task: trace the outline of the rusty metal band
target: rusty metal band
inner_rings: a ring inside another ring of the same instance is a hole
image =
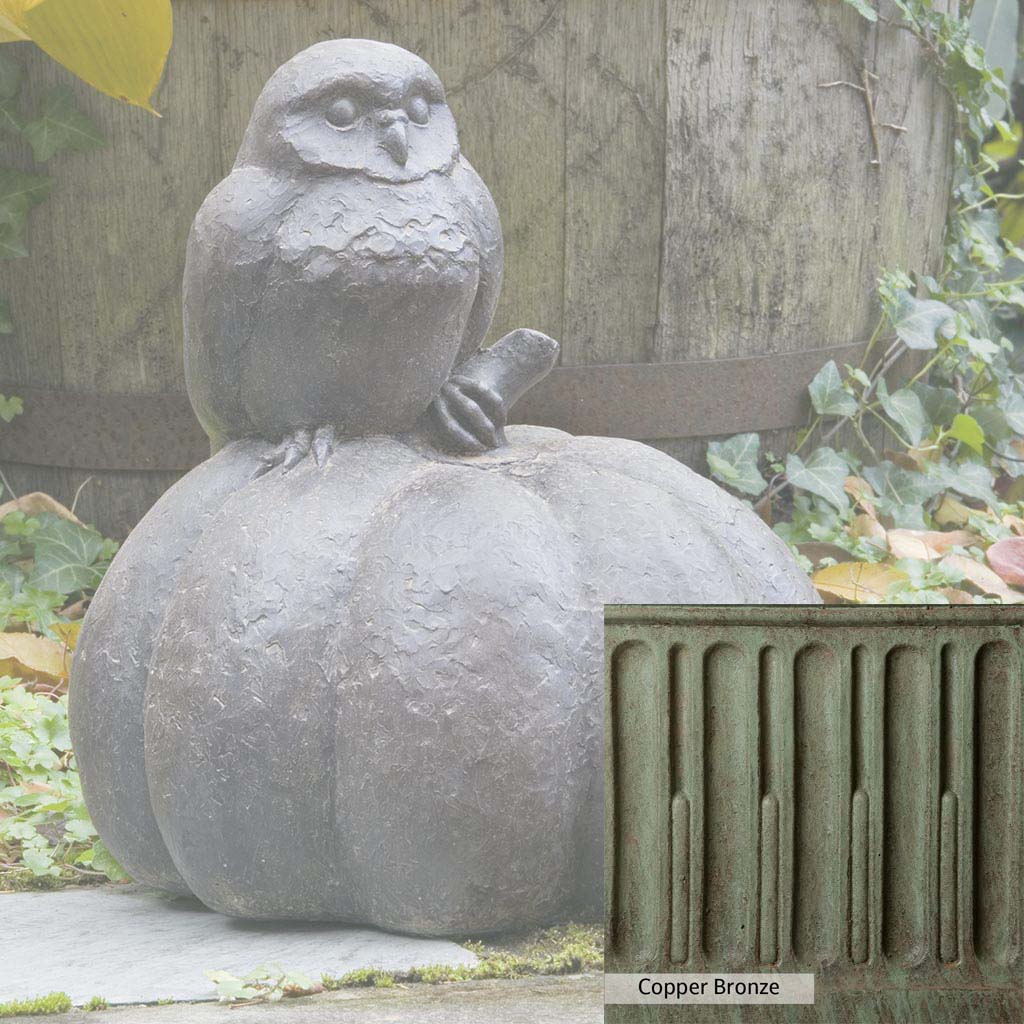
[[[209,456],[209,444],[184,394],[168,393],[139,395],[119,394],[93,394],[68,391],[32,389],[5,383],[0,385],[0,393],[21,395],[25,410],[9,424],[0,424],[0,461],[38,466],[114,471],[181,471],[191,468]]]
[[[748,357],[667,363],[578,366],[560,366],[523,396],[513,409],[512,421],[557,427],[571,433],[621,437],[642,440],[708,437],[799,426],[805,423],[809,409],[807,386],[830,358],[840,365],[859,362],[864,345],[854,345]]]
[[[794,427],[805,422],[808,410],[806,386],[829,358],[841,363],[857,361],[863,346],[855,345],[749,357],[671,363],[558,366],[515,405],[511,421],[555,427],[573,433],[641,439],[694,438]],[[184,394],[101,394],[25,388],[15,384],[0,384],[0,393],[21,395],[26,411],[0,428],[0,462],[101,471],[185,471],[208,457],[208,443]]]

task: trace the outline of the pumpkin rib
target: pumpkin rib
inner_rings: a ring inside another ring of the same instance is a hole
[[[504,472],[469,473],[467,465],[437,462],[402,481],[389,500],[390,513],[364,551],[338,636],[351,661],[338,680],[351,721],[339,723],[351,738],[382,730],[390,762],[410,767],[429,755],[434,771],[423,767],[403,782],[369,753],[371,768],[362,773],[364,743],[339,736],[339,788],[355,775],[362,783],[346,800],[348,831],[358,836],[367,920],[379,926],[432,935],[491,930],[516,921],[548,919],[571,886],[578,787],[587,781],[588,771],[556,772],[545,791],[550,808],[523,811],[540,792],[522,780],[514,787],[482,782],[492,772],[514,772],[519,762],[539,765],[578,756],[584,737],[554,744],[544,736],[580,726],[573,710],[581,704],[575,654],[569,618],[556,616],[551,624],[536,620],[528,634],[513,596],[521,585],[527,599],[580,586],[576,555],[551,536],[558,526],[546,501],[520,488]],[[491,735],[483,776],[460,760],[463,741],[471,745],[485,708],[495,711],[486,723]],[[495,863],[491,844],[503,828],[518,851]],[[532,857],[542,857],[521,893],[514,878]],[[581,593],[574,603],[581,623],[592,614]],[[538,825],[548,814],[563,822],[562,832]],[[566,687],[566,695],[551,703],[543,695],[554,686]],[[487,883],[488,900],[473,898],[474,886]],[[415,859],[417,873],[390,871]],[[492,837],[482,846],[472,838],[482,829]],[[459,542],[449,551],[446,534],[450,528]],[[480,517],[484,509],[501,511],[489,521]],[[388,850],[383,863],[372,855],[377,848]],[[434,775],[449,782],[435,791]],[[463,522],[478,522],[476,529],[462,530]],[[444,713],[429,709],[443,700]],[[501,725],[522,718],[516,729]],[[561,834],[551,853],[542,852]],[[554,644],[546,661],[540,654]]]
[[[357,920],[350,881],[335,852],[333,824],[324,814],[333,798],[331,711],[334,671],[325,652],[347,597],[338,569],[350,573],[362,526],[378,500],[371,495],[419,468],[419,458],[396,444],[378,438],[346,441],[321,468],[311,458],[287,472],[276,468],[225,503],[192,552],[154,654],[153,705],[146,722],[147,768],[160,795],[155,811],[178,867],[200,900],[222,913],[257,918],[289,916]],[[286,790],[292,777],[299,790],[270,822],[251,821],[245,808],[261,800],[260,792]],[[179,727],[205,745],[196,757],[176,734]],[[217,757],[227,757],[233,766],[220,775]],[[255,687],[237,687],[237,679],[252,680]],[[309,702],[296,710],[299,693]]]
[[[568,528],[569,534],[577,538],[581,522],[614,510],[596,508],[591,504],[567,509],[559,499],[565,495],[548,489],[567,482],[583,467],[573,458],[575,437],[567,434],[529,464],[533,472],[516,476],[518,482],[553,504],[558,518]],[[679,505],[679,497],[661,481],[656,482],[628,473],[618,465],[593,465],[589,461],[582,464],[600,485],[592,497],[615,496],[620,502],[622,495],[636,496],[638,484],[652,489],[674,505]],[[592,564],[594,554],[581,539],[580,544],[584,563],[591,569],[586,578],[594,580],[595,600],[602,605],[608,603],[660,603],[671,598],[678,603],[688,603],[687,595],[679,593],[651,595],[643,593],[644,581],[638,581],[638,589],[631,593],[597,594],[600,583],[606,575]],[[726,565],[731,562],[729,550],[697,520],[701,543],[711,545],[720,555],[719,562]],[[645,448],[633,442],[626,442],[630,447],[632,455],[645,452]],[[634,546],[635,554],[642,555],[642,546]],[[589,541],[601,543],[598,538],[590,536]],[[628,557],[633,558],[633,551],[623,553]],[[614,537],[615,532],[613,528],[608,535]]]
[[[153,813],[145,768],[143,720],[149,674],[149,654],[162,625],[165,611],[190,550],[201,535],[204,523],[248,478],[268,446],[250,440],[233,443],[183,477],[159,499],[121,547],[88,609],[72,666],[69,693],[69,721],[84,792],[92,818],[114,856],[135,879],[171,892],[191,893],[171,857]]]

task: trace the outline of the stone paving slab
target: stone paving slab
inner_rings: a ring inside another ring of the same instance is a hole
[[[430,964],[474,964],[476,956],[454,942],[397,936],[377,931],[326,924],[243,922],[214,913],[195,901],[168,899],[135,886],[106,886],[59,891],[0,894],[0,1002],[34,997],[54,991],[65,991],[76,1005],[100,995],[112,1004],[153,1002],[160,999],[199,1000],[216,998],[205,970],[224,969],[239,975],[267,962],[298,970],[317,980],[323,972],[337,976],[365,966],[399,971]]]
[[[513,1024],[600,1024],[603,1020],[603,986],[601,977],[592,976],[524,979],[512,981],[484,981],[436,986],[419,984],[385,990],[351,990],[266,1004],[236,1007],[208,1003],[155,1006],[120,1007],[97,1013],[78,1011],[61,1015],[13,1018],[9,1024]]]

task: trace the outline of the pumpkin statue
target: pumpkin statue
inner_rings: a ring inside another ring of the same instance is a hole
[[[601,904],[603,605],[607,603],[813,603],[815,593],[785,547],[749,509],[671,458],[642,444],[525,426],[504,428],[509,406],[555,362],[557,344],[523,329],[480,351],[497,296],[503,259],[500,226],[489,192],[461,154],[442,86],[427,64],[396,46],[345,39],[315,45],[279,68],[260,95],[234,169],[203,203],[190,238],[185,281],[186,367],[190,396],[216,452],[163,496],[125,542],[90,606],[72,669],[71,727],[88,808],[105,843],[136,879],[245,918],[335,919],[430,935],[480,933],[535,924]]]

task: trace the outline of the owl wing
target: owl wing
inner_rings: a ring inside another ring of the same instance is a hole
[[[469,222],[475,232],[480,261],[478,286],[464,333],[456,365],[462,362],[479,349],[491,323],[499,295],[503,266],[503,243],[499,214],[488,188],[467,160],[461,156],[453,172],[467,208]]]
[[[255,166],[236,167],[207,197],[194,220],[187,244],[183,291],[185,378],[191,403],[215,450],[228,440],[251,435],[254,431],[240,394],[243,355],[247,345],[251,343],[258,324],[268,273],[277,255],[276,235],[288,209],[298,196],[288,182]]]

